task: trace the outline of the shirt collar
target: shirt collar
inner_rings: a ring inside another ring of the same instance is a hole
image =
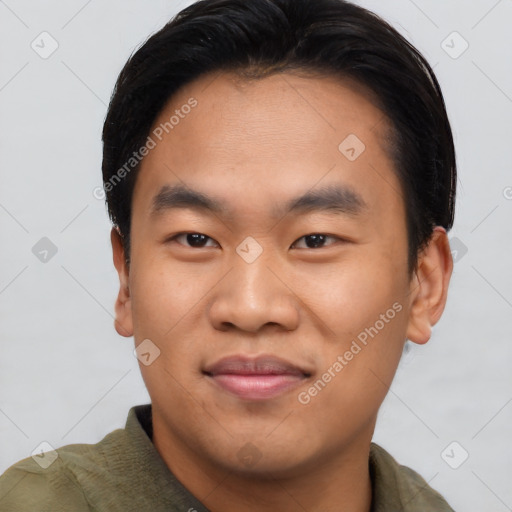
[[[426,512],[429,508],[430,498],[426,504],[421,495],[425,491],[428,496],[433,496],[438,508],[431,508],[437,512],[453,511],[439,495],[429,487],[426,481],[423,486],[415,484],[413,492],[404,471],[410,475],[414,474],[416,483],[419,477],[413,471],[398,464],[390,454],[378,445],[372,442],[370,446],[369,467],[372,489],[372,501],[371,512],[395,512],[399,510],[410,512]],[[151,441],[153,434],[151,404],[146,404],[133,407],[129,411],[125,429],[131,444],[138,458],[138,462],[143,469],[149,472],[148,478],[156,492],[173,502],[178,502],[185,507],[194,509],[198,512],[209,512],[177,479],[171,472]]]

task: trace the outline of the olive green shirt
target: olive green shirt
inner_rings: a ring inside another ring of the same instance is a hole
[[[130,409],[125,427],[111,432],[96,444],[76,444],[64,446],[53,452],[24,459],[10,467],[0,478],[0,512],[170,512],[209,512],[175,477],[152,444],[151,404],[136,406]],[[372,512],[454,512],[444,499],[426,483],[424,479],[412,470],[399,464],[380,446],[371,442],[369,465],[373,493]],[[44,469],[46,456],[46,462],[53,462]]]

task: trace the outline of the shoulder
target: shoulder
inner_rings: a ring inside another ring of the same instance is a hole
[[[375,510],[385,512],[399,505],[404,512],[454,512],[445,499],[435,490],[430,486],[422,476],[410,468],[400,464],[382,447],[372,442],[370,448],[370,468],[374,482],[374,493],[376,502],[382,505]]]
[[[106,435],[98,444],[73,444],[64,446],[55,450],[26,458],[9,467],[0,478],[0,512],[31,512],[35,510],[39,512],[87,512],[94,510],[84,489],[101,489],[101,483],[107,483],[110,470],[114,470],[115,456],[122,449],[125,442],[125,430],[119,429]]]

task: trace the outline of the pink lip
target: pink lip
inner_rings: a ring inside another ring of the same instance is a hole
[[[245,356],[235,356],[222,359],[205,369],[204,373],[223,389],[241,398],[249,400],[261,400],[273,398],[298,385],[306,378],[310,376],[309,372],[293,364],[273,356],[262,356],[255,358],[249,358]]]

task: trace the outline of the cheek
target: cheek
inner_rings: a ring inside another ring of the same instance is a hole
[[[345,339],[349,336],[356,336],[359,332],[372,325],[379,319],[379,315],[386,312],[397,301],[402,303],[408,290],[405,281],[400,276],[405,273],[403,268],[397,268],[393,259],[369,247],[363,251],[358,251],[357,257],[347,259],[332,265],[319,265],[313,270],[296,272],[291,278],[291,282],[300,283],[295,289],[301,300],[317,314],[319,319],[329,328],[331,336]]]
[[[131,286],[132,300],[132,310],[134,318],[135,338],[155,337],[162,340],[171,333],[177,323],[192,310],[200,295],[201,287],[190,284],[194,281],[194,276],[189,276],[185,273],[177,271],[164,262],[148,258],[144,260],[133,258],[133,273]]]
[[[317,424],[324,424],[329,436],[336,436],[340,429],[346,428],[347,416],[346,412],[350,410],[350,421],[356,425],[365,425],[373,420],[388,391],[402,353],[403,343],[407,323],[405,306],[399,301],[388,303],[384,300],[370,299],[363,293],[360,298],[353,295],[353,302],[367,298],[365,305],[360,307],[357,316],[337,311],[337,316],[333,315],[334,329],[338,335],[337,340],[325,349],[322,368],[310,386],[301,390],[302,394],[298,397],[301,404],[306,404],[309,417],[314,417]]]
[[[148,259],[133,275],[132,308],[134,323],[134,337],[137,345],[147,338],[159,348],[159,355],[150,366],[139,365],[146,387],[155,401],[161,403],[184,400],[183,389],[180,384],[183,380],[183,373],[196,367],[197,347],[191,338],[191,332],[197,323],[198,308],[194,307],[204,293],[200,287],[191,285],[187,276],[170,268],[167,264]],[[190,390],[192,385],[189,380],[187,389]]]
[[[359,400],[380,405],[395,372],[402,353],[407,325],[407,303],[408,283],[405,267],[397,265],[395,259],[385,251],[369,247],[367,251],[361,251],[357,260],[350,260],[326,273],[316,273],[315,279],[304,280],[303,293],[318,316],[328,328],[330,342],[324,347],[323,367],[325,371],[332,367],[341,355],[343,369],[335,373],[334,384],[323,398],[330,404],[328,408],[347,401],[357,410]]]

